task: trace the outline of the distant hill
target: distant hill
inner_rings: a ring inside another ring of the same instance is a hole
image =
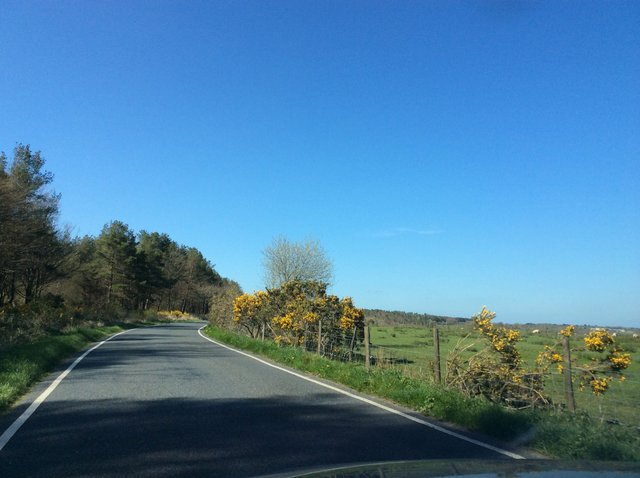
[[[436,324],[454,324],[468,321],[468,318],[444,316],[398,311],[389,311],[377,309],[363,309],[365,314],[365,321],[377,325],[405,325],[428,326],[432,326]]]

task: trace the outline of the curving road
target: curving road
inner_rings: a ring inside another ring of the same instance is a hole
[[[270,366],[206,340],[197,333],[203,323],[182,323],[131,330],[108,341],[87,355],[66,377],[9,440],[0,452],[0,477],[39,476],[45,477],[200,476],[240,477],[273,474],[338,464],[423,459],[512,459],[505,454],[442,432]],[[24,403],[0,422],[1,434],[51,382],[54,376],[38,387]]]

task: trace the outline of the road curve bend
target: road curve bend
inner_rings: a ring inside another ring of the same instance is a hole
[[[273,365],[205,339],[197,331],[204,324],[189,322],[130,330],[102,344],[80,360],[15,433],[0,452],[0,477],[121,477],[204,476],[235,477],[256,476],[354,463],[428,459],[450,460],[471,459],[512,459],[520,456],[419,423],[420,419],[380,403],[372,403],[355,395]],[[52,378],[36,388],[23,404],[0,420],[0,433],[11,426],[18,414],[28,407],[52,383]]]

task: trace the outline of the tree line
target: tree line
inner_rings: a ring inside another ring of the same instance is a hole
[[[166,234],[143,231],[137,233],[122,221],[114,220],[105,225],[97,237],[89,236],[74,238],[56,225],[60,196],[49,189],[54,176],[44,169],[45,162],[40,152],[33,152],[29,145],[18,144],[10,160],[4,152],[0,153],[0,310],[45,302],[59,306],[96,309],[115,308],[126,310],[173,309],[196,314],[206,314],[209,309],[209,300],[217,289],[233,286],[239,290],[237,284],[220,276],[210,261],[196,248],[179,245]]]
[[[399,325],[432,326],[440,324],[455,324],[465,322],[470,320],[466,318],[434,315],[428,314],[408,312],[398,311],[390,311],[378,309],[364,309],[367,322],[382,326]]]
[[[213,266],[196,248],[179,245],[166,234],[143,231],[137,234],[121,221],[113,221],[105,226],[97,237],[86,236],[69,242],[64,277],[53,284],[51,290],[59,293],[70,305],[102,308],[115,306],[127,310],[176,310],[196,314],[207,314],[209,306],[209,301],[214,289],[223,283],[223,279],[215,270]]]

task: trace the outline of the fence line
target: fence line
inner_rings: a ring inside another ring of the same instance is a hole
[[[381,345],[370,333],[370,328],[366,326],[363,341],[354,341],[350,331],[345,332],[343,336],[336,338],[335,343],[322,339],[322,332],[306,348],[336,360],[361,362],[366,366],[397,369],[407,376],[442,384],[449,371],[449,356],[444,354],[440,346],[440,340],[450,341],[454,336],[448,337],[446,329],[421,329],[419,344]],[[620,384],[614,379],[610,384],[610,390],[603,396],[596,396],[589,390],[581,391],[572,389],[579,383],[578,374],[569,367],[571,358],[565,349],[564,373],[551,369],[545,376],[544,392],[552,401],[555,407],[588,411],[592,417],[608,422],[640,427],[640,376],[633,373],[625,373],[625,384]],[[403,327],[393,327],[394,331],[402,334]],[[542,349],[542,345],[535,342],[536,346]],[[413,326],[404,329],[418,329]],[[478,351],[472,349],[470,353]]]

